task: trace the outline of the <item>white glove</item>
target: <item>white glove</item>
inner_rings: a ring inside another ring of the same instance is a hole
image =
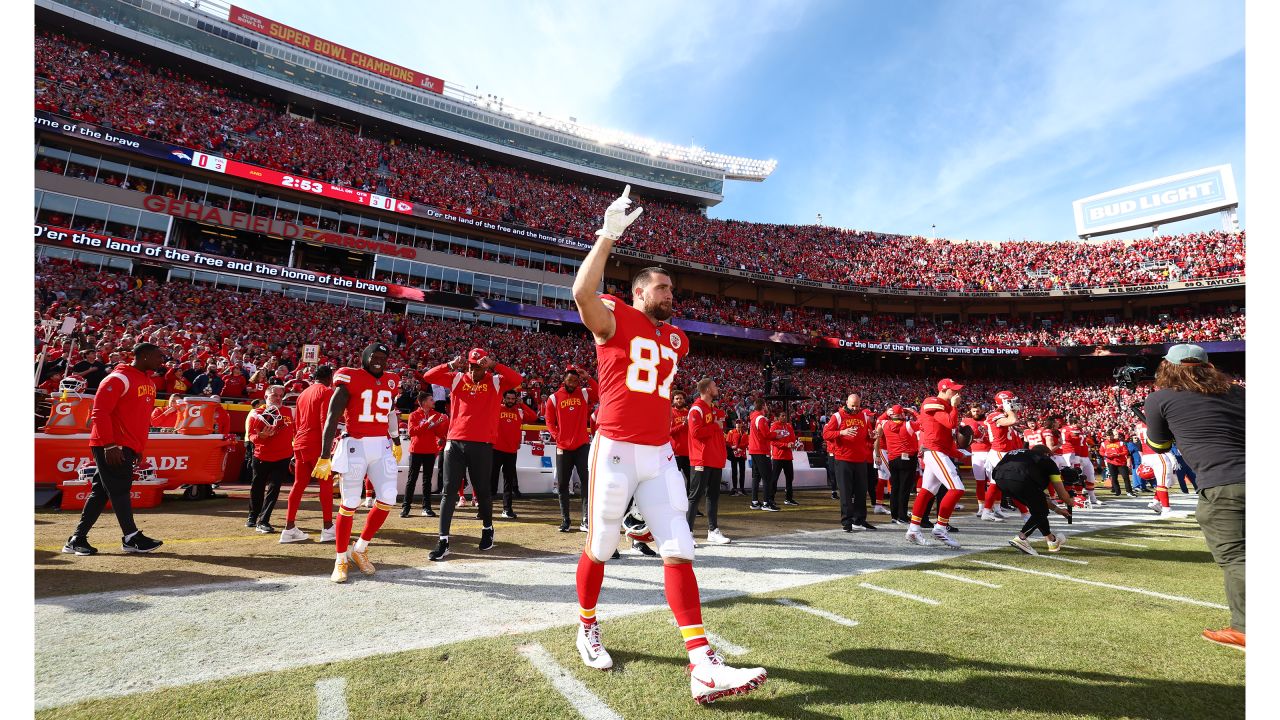
[[[630,186],[628,183],[624,189],[622,195],[610,204],[605,213],[603,227],[595,233],[599,236],[606,237],[616,241],[643,211],[643,208],[637,208],[631,213],[626,212],[633,201],[629,198]]]
[[[1002,408],[1005,412],[1009,412],[1013,409],[1011,400],[1006,399],[1002,401]]]

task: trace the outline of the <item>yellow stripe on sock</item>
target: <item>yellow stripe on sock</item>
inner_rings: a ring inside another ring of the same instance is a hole
[[[579,613],[581,617],[587,619],[591,619],[595,617],[596,613],[596,609],[586,609],[580,608]]]
[[[694,625],[690,626],[682,626],[679,628],[683,639],[686,641],[705,636],[704,628],[703,625]]]

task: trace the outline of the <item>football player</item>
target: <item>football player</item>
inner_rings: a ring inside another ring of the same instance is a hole
[[[651,531],[663,560],[665,593],[688,652],[691,694],[699,704],[751,691],[768,679],[764,668],[739,669],[728,666],[709,644],[704,632],[697,580],[693,572],[694,540],[685,514],[689,506],[684,477],[677,466],[671,444],[671,388],[681,359],[689,352],[689,340],[681,330],[665,322],[673,315],[671,275],[661,268],[644,268],[632,279],[632,304],[598,293],[613,245],[642,210],[628,211],[630,186],[606,210],[599,239],[583,261],[572,290],[582,321],[594,336],[600,391],[599,426],[591,447],[589,469],[590,518],[586,546],[580,558],[576,576],[580,620],[576,644],[585,665],[607,671],[614,663],[603,645],[595,611],[604,575],[604,563],[615,551],[623,518],[632,497]]]
[[[980,519],[984,513],[985,494],[988,483],[987,455],[991,447],[987,428],[985,422],[985,414],[980,404],[973,403],[969,406],[967,416],[963,417],[961,421],[969,430],[971,434],[971,439],[969,447],[971,466],[975,482],[976,490],[977,509],[975,516]]]
[[[1013,427],[1021,420],[1017,413],[1022,408],[1018,398],[1010,391],[1005,390],[997,393],[994,397],[994,408],[986,417],[984,422],[990,445],[985,463],[988,468],[994,468],[1007,453],[1019,447],[1019,437]],[[980,519],[987,521],[1003,521],[1005,517],[998,504],[1004,495],[998,486],[992,483],[988,483],[984,497]],[[1016,504],[1021,501],[1013,500]]]
[[[963,483],[954,465],[954,459],[960,455],[955,440],[954,432],[959,425],[958,407],[962,386],[945,377],[937,386],[937,395],[925,399],[921,406],[919,420],[922,462],[922,486],[916,498],[906,539],[921,546],[929,544],[920,533],[920,524],[933,497],[941,493],[942,498],[938,506],[938,518],[931,533],[949,548],[960,549],[960,544],[948,535],[948,526],[952,511],[964,490]],[[946,492],[940,492],[945,485]]]
[[[331,581],[341,583],[346,581],[350,562],[354,562],[363,574],[370,575],[376,571],[368,556],[368,546],[396,502],[398,464],[402,453],[398,428],[398,416],[392,405],[400,384],[398,375],[386,371],[390,351],[386,345],[375,342],[364,348],[361,357],[361,368],[343,367],[334,373],[332,395],[320,447],[320,456],[311,475],[324,481],[333,473],[340,474],[340,506],[335,525],[336,560]],[[360,503],[361,492],[366,474],[373,485],[377,501],[367,514],[365,524],[354,548],[348,548],[355,512]],[[334,445],[338,424],[345,419],[346,435]]]

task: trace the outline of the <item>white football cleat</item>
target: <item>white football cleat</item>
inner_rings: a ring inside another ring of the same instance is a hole
[[[368,549],[362,552],[356,550],[353,546],[348,552],[352,562],[356,565],[363,574],[367,575],[371,575],[376,572],[376,568],[371,562],[368,557]]]
[[[340,559],[336,559],[334,569],[331,575],[331,581],[337,583],[345,583],[348,577],[349,561],[345,556]]]
[[[332,525],[330,527],[322,529],[320,537],[320,542],[334,542],[336,539],[336,526]]]
[[[600,670],[608,670],[612,668],[613,664],[611,657],[602,644],[599,622],[592,623],[589,627],[579,621],[576,644],[577,648],[584,663],[589,667]]]
[[[1160,517],[1168,517],[1172,515],[1173,511],[1171,507],[1162,507],[1159,513]]]
[[[1008,518],[997,505],[990,511],[993,516],[998,520],[1004,520]]]
[[[889,514],[889,510],[882,504],[876,503],[873,508],[873,514]]]
[[[1024,553],[1030,555],[1039,555],[1039,554],[1030,543],[1029,540],[1015,536],[1008,541],[1010,545]]]
[[[279,543],[283,544],[304,541],[310,537],[298,528],[293,528],[286,528],[280,535]]]
[[[723,535],[719,529],[715,529],[713,530],[709,530],[706,539],[709,544],[720,545],[728,544],[732,541]]]
[[[708,646],[705,659],[689,664],[691,694],[696,702],[703,705],[711,703],[723,697],[748,693],[762,685],[767,679],[767,671],[762,667],[748,668],[734,668],[726,665],[715,650]]]
[[[927,547],[933,545],[920,532],[908,529],[904,537],[911,543]]]
[[[1062,531],[1058,531],[1054,533],[1056,541],[1051,541],[1046,538],[1046,540],[1048,547],[1048,551],[1054,553],[1059,552],[1062,547],[1065,546],[1068,534]]]
[[[373,498],[370,496],[366,496],[362,504],[362,508],[363,507],[370,510],[373,506]]]
[[[955,549],[961,549],[961,544],[949,536],[945,526],[941,524],[936,524],[932,530],[932,535],[937,539],[944,543],[948,548]]]
[[[989,522],[1003,522],[1004,518],[998,515],[993,511],[984,511],[980,517],[981,520]]]

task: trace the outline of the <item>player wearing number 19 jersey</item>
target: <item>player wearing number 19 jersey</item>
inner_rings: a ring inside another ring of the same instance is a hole
[[[597,294],[612,245],[641,211],[628,212],[630,187],[608,208],[598,241],[583,262],[572,289],[583,323],[594,334],[600,390],[599,431],[592,442],[589,461],[590,518],[586,547],[579,560],[576,581],[580,612],[577,646],[585,665],[607,671],[613,663],[602,643],[596,608],[603,580],[604,562],[615,551],[624,515],[632,499],[656,541],[663,560],[665,593],[688,651],[691,693],[698,703],[708,703],[724,696],[749,692],[767,680],[764,668],[737,669],[727,666],[705,638],[697,582],[692,569],[694,542],[686,516],[688,500],[684,478],[676,465],[670,439],[672,385],[681,359],[689,352],[689,340],[681,330],[665,322],[672,314],[672,288],[670,274],[659,268],[644,269],[632,279],[632,306],[612,297]]]

